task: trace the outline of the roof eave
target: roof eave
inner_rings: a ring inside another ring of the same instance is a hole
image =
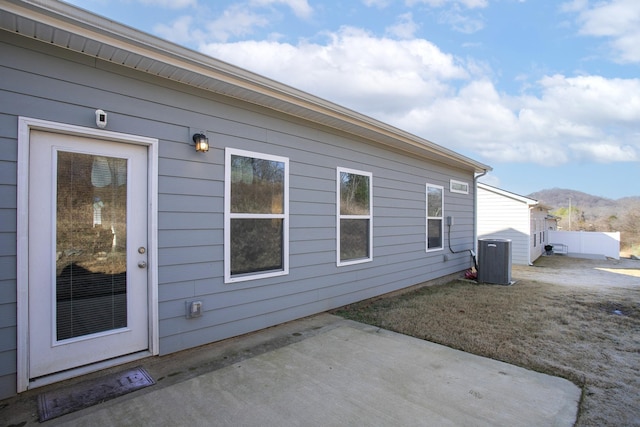
[[[525,204],[530,207],[534,207],[540,203],[536,200],[514,193],[505,190],[483,183],[478,183],[478,187],[497,194],[507,197]]]

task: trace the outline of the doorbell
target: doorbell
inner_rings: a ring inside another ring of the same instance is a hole
[[[100,109],[99,109],[95,111],[96,121],[96,125],[100,128],[105,128],[107,124],[107,113]]]

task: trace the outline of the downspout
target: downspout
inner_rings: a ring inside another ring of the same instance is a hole
[[[533,266],[533,264],[531,260],[532,250],[531,245],[531,241],[530,237],[529,237],[528,242],[527,249],[528,247],[528,264],[529,266]],[[529,205],[528,208],[529,230],[530,230],[529,236],[531,236],[532,220],[532,205]],[[536,230],[536,228],[534,224],[533,227],[534,239],[538,237],[535,236]]]
[[[478,238],[477,233],[477,228],[478,206],[478,201],[477,192],[478,190],[477,185],[478,179],[484,176],[489,172],[486,168],[482,173],[478,175],[474,175],[474,203],[473,236],[474,242],[473,240],[474,254],[473,252],[474,264],[475,262],[475,258],[478,250],[477,243]]]

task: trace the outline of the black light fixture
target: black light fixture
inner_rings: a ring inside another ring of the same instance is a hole
[[[207,136],[201,133],[197,133],[193,135],[193,140],[195,144],[195,148],[197,152],[207,152],[209,149],[209,142]]]

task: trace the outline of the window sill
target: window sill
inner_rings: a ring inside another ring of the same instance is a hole
[[[374,259],[372,258],[361,258],[363,259],[358,259],[346,261],[339,261],[337,264],[338,267],[346,266],[370,262]]]
[[[288,270],[278,270],[276,271],[272,271],[260,273],[249,273],[241,275],[233,276],[225,276],[225,284],[235,283],[268,278],[273,277],[288,275]]]

